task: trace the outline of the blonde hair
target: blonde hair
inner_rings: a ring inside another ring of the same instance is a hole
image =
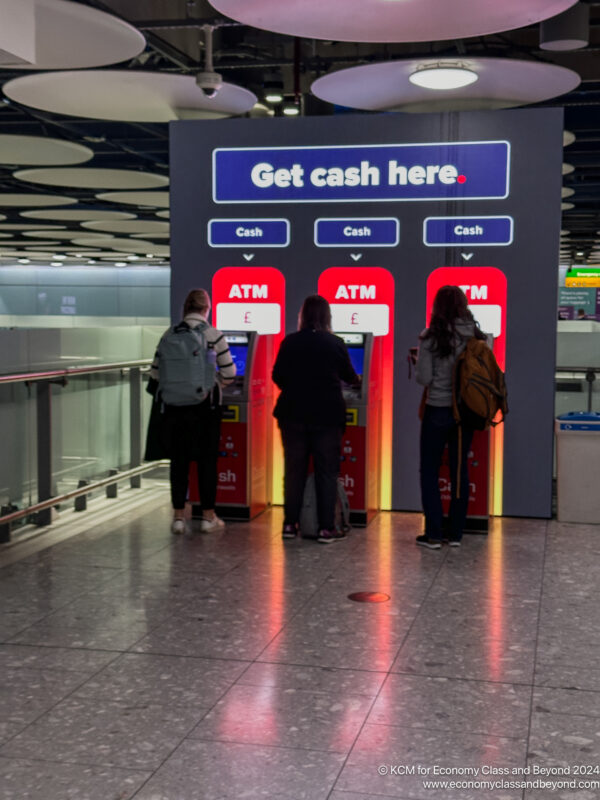
[[[191,313],[196,312],[203,314],[207,312],[211,307],[210,297],[208,293],[205,289],[194,289],[189,292],[184,302],[183,309],[183,315],[186,316]]]

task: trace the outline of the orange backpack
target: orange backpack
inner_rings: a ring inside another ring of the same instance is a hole
[[[465,348],[455,361],[453,376],[453,413],[456,421],[478,430],[485,430],[502,422],[508,412],[507,393],[504,374],[500,368],[492,351],[485,341],[473,337],[468,340]],[[499,412],[502,418],[495,419]]]

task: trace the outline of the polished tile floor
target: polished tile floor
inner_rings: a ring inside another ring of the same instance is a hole
[[[354,530],[346,541],[330,545],[280,540],[281,511],[275,508],[249,524],[231,524],[224,533],[172,537],[167,506],[99,525],[0,568],[0,798],[15,800],[382,800],[563,800],[600,798],[600,527],[516,519],[496,520],[488,537],[468,536],[461,549],[425,550],[413,545],[422,521],[415,514],[381,514],[367,530]],[[378,604],[353,603],[347,595],[359,591],[387,592],[389,601]],[[432,787],[427,781],[454,781],[454,785]]]

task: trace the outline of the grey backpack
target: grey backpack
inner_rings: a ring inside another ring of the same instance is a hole
[[[319,533],[315,478],[312,471],[307,477],[304,490],[303,501],[299,523],[302,538],[316,539]],[[337,485],[337,496],[335,514],[335,525],[337,529],[346,532],[351,529],[350,520],[350,509],[347,495],[342,483],[338,478]]]
[[[167,405],[180,406],[196,405],[204,401],[216,383],[216,361],[214,348],[207,341],[205,333],[209,323],[204,323],[193,329],[184,322],[167,330],[160,341],[157,349],[158,357],[158,370],[159,374],[158,387],[162,401]]]

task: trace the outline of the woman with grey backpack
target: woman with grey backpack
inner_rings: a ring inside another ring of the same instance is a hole
[[[170,459],[170,480],[173,511],[172,533],[179,534],[186,532],[184,512],[187,495],[190,464],[196,462],[198,487],[202,513],[200,529],[207,532],[222,529],[225,523],[215,514],[217,479],[217,464],[221,417],[221,387],[232,382],[236,373],[227,342],[223,334],[207,322],[212,305],[208,293],[205,289],[196,289],[189,292],[184,303],[182,321],[165,332],[158,345],[152,367],[148,391],[155,395],[154,411],[150,426],[146,454],[147,461],[165,457]],[[157,428],[153,446],[151,432],[153,424]]]

